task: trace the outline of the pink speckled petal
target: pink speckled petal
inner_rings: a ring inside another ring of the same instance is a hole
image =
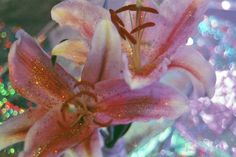
[[[186,97],[178,92],[174,89],[163,84],[156,82],[151,85],[144,88],[140,89],[131,90],[125,82],[121,80],[112,80],[110,81],[104,81],[97,84],[96,87],[97,93],[101,94],[100,95],[101,99],[96,107],[97,117],[105,121],[112,120],[112,124],[118,124],[129,123],[135,121],[144,121],[154,119],[158,119],[162,117],[169,119],[174,119],[178,117],[187,110],[187,104],[188,102]]]
[[[66,0],[62,2],[53,7],[52,11],[51,12],[52,19],[54,20],[61,25],[66,25],[71,26],[79,31],[86,39],[91,40],[97,24],[103,19],[109,19],[110,17],[108,11],[85,0]]]
[[[208,0],[182,0],[177,2],[173,0],[166,0],[161,3],[160,7],[158,7],[159,12],[158,19],[154,16],[153,20],[157,23],[157,27],[152,28],[147,31],[147,36],[149,34],[151,39],[155,38],[154,51],[157,56],[155,57],[158,57],[164,54],[169,55],[174,52],[181,45],[185,44],[189,36],[191,36],[197,29],[197,25],[203,17],[205,11],[206,11],[208,5]],[[152,34],[151,35],[148,31],[152,32],[156,32]],[[175,3],[175,5],[172,4]]]
[[[47,157],[52,157],[61,155],[66,149],[74,147],[79,144],[80,144],[92,135],[96,128],[89,119],[84,118],[84,120],[82,123],[78,123],[77,125],[72,127],[72,123],[76,120],[76,115],[70,115],[69,111],[66,119],[63,119],[61,110],[54,108],[48,112],[45,116],[34,124],[30,129],[27,135],[25,140],[24,151],[20,155],[20,157],[30,157],[34,156]]]
[[[207,7],[208,0],[183,0],[177,2],[173,0],[164,0],[160,6],[156,5],[150,1],[146,1],[145,5],[150,7],[155,8],[159,11],[159,14],[152,14],[148,13],[145,17],[146,17],[145,21],[150,22],[155,22],[156,26],[145,29],[143,39],[144,43],[148,43],[142,48],[142,53],[141,55],[143,67],[142,71],[139,73],[135,72],[130,69],[130,62],[126,56],[124,63],[128,62],[129,64],[126,64],[125,73],[125,78],[128,84],[133,88],[140,88],[149,84],[150,84],[160,77],[161,73],[165,72],[166,60],[174,53],[178,47],[185,44],[189,36],[196,30],[198,22],[200,21]],[[127,46],[123,46],[123,50],[127,53]],[[128,21],[129,15],[125,16],[126,21]],[[127,22],[129,27],[129,22]]]
[[[9,146],[19,142],[24,141],[26,135],[30,127],[40,118],[45,114],[46,110],[41,109],[37,108],[38,109],[33,109],[29,110],[22,114],[15,117],[13,117],[6,121],[1,125],[0,126],[0,151],[8,146]]]
[[[102,20],[98,25],[95,32],[92,42],[92,46],[91,50],[88,54],[87,62],[86,63],[82,73],[82,80],[85,80],[94,83],[102,80],[109,79],[117,78],[121,77],[122,71],[122,65],[121,48],[120,37],[116,29],[112,23],[108,20]]]
[[[79,145],[73,148],[73,151],[78,155],[76,156],[83,157],[103,157],[102,153],[103,141],[103,140],[99,131],[99,129],[98,129],[96,130],[95,130],[93,134],[90,137],[83,141],[83,143],[79,144]]]
[[[73,77],[68,74],[58,65],[53,68],[49,57],[40,47],[35,41],[35,40],[23,31],[19,31],[17,34],[18,39],[11,48],[8,59],[10,80],[14,87],[17,91],[19,93],[24,97],[37,104],[45,107],[49,107],[52,105],[60,104],[67,99],[73,94],[73,87],[76,82]]]
[[[74,61],[74,62],[79,64],[83,64],[85,63],[87,58],[87,54],[89,50],[88,44],[85,42],[81,40],[67,40],[63,42],[54,47],[52,51],[52,55],[61,56],[67,59]]]
[[[172,56],[171,61],[170,67],[179,67],[184,69],[189,72],[199,81],[203,84],[205,92],[203,93],[206,93],[201,96],[207,96],[212,97],[214,94],[216,78],[214,69],[213,68],[207,60],[197,51],[192,48],[187,46],[179,47],[175,55]]]

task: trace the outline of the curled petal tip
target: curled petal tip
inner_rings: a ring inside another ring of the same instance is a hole
[[[75,62],[76,63],[80,64],[84,64],[87,58],[87,54],[89,50],[88,44],[85,42],[81,40],[65,40],[67,41],[62,42],[53,48],[53,49],[51,53],[52,55],[61,56]]]
[[[214,95],[215,85],[216,79],[215,72],[211,64],[197,51],[191,47],[189,46],[181,46],[183,47],[179,47],[177,51],[172,57],[170,66],[173,67],[179,67],[186,70],[192,74],[199,82],[203,84],[205,92],[204,91],[205,94],[199,96],[207,96],[211,97]]]
[[[161,76],[160,81],[161,83],[165,84],[174,88],[183,94],[187,96],[190,96],[193,91],[193,87],[192,82],[188,75],[180,68],[171,68],[173,69],[168,69],[168,71]]]
[[[81,34],[81,35],[87,39],[91,40],[96,27],[96,26],[100,20],[105,19],[109,19],[109,15],[108,11],[91,3],[86,0],[65,0],[67,1],[63,1],[52,8],[51,13],[51,15],[52,19],[61,25],[66,25],[74,28],[78,30]]]
[[[29,36],[29,35],[24,29],[20,29],[16,31],[18,32],[15,33],[16,38],[21,38],[23,36]]]
[[[20,39],[22,35],[26,35],[27,33],[22,29],[21,29],[17,31],[15,35],[17,39]]]

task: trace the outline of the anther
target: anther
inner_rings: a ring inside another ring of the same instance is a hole
[[[121,13],[121,12],[129,10],[130,11],[139,11],[137,10],[141,11],[148,12],[156,14],[160,13],[155,9],[150,7],[139,6],[138,8],[136,4],[130,4],[132,5],[128,5],[120,8],[121,9],[116,10],[116,13]]]
[[[125,26],[123,22],[119,17],[114,10],[110,9],[109,11],[111,15],[111,18],[112,22],[116,22],[122,26],[124,27]]]
[[[145,23],[133,29],[130,34],[132,34],[139,31],[148,27],[152,27],[155,26],[155,23],[151,22],[146,22],[148,23]]]
[[[121,34],[126,37],[128,38],[128,41],[129,39],[131,43],[136,44],[137,42],[135,38],[125,29],[121,27],[120,28],[120,34]]]
[[[127,37],[131,42],[131,43],[136,44],[136,41],[134,37],[124,28],[120,26],[119,25],[116,20],[115,22],[113,18],[112,20],[113,24],[114,24],[122,38],[123,38],[125,41]]]
[[[120,13],[128,10],[133,11],[137,11],[137,7],[136,4],[132,4],[130,5],[124,6],[117,10],[116,9],[116,13]]]
[[[117,29],[121,37],[125,40],[126,40],[126,38],[124,34],[122,33],[121,28],[117,22],[116,21],[112,21],[115,26]]]

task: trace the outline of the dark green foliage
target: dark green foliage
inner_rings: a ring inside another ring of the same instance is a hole
[[[57,56],[53,55],[51,57],[51,62],[53,66],[55,66],[57,58]]]
[[[106,134],[106,132],[102,130],[101,133],[104,139],[105,145],[108,148],[112,148],[119,139],[120,138],[125,135],[125,134],[129,129],[131,125],[131,122],[130,124],[122,125],[116,125],[108,127],[107,130],[108,131]]]

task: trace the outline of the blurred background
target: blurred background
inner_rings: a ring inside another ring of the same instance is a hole
[[[157,134],[153,141],[141,141],[139,146],[131,151],[130,156],[135,157],[156,156],[162,157],[173,156],[186,156],[207,157],[211,156],[215,157],[236,157],[236,123],[235,119],[236,113],[236,74],[235,70],[236,60],[236,0],[211,0],[210,6],[203,20],[199,25],[197,34],[189,38],[187,45],[192,45],[200,51],[211,63],[216,68],[217,78],[216,95],[210,100],[202,99],[191,104],[192,108],[192,112],[185,115],[177,121],[174,125],[169,127],[159,134]],[[50,11],[53,6],[61,1],[59,0],[0,0],[0,124],[10,117],[23,113],[26,108],[32,104],[17,94],[10,84],[8,77],[7,55],[10,47],[15,38],[15,32],[21,28],[42,42],[46,51],[48,51],[56,44],[67,36],[76,36],[71,28],[59,28],[56,24],[51,21],[50,15]],[[11,157],[16,156],[21,149],[22,151],[23,143],[19,143],[0,152],[0,157]],[[112,0],[108,3],[112,7],[123,2],[119,0]],[[209,122],[209,116],[214,119]],[[156,0],[160,3],[164,0]]]

